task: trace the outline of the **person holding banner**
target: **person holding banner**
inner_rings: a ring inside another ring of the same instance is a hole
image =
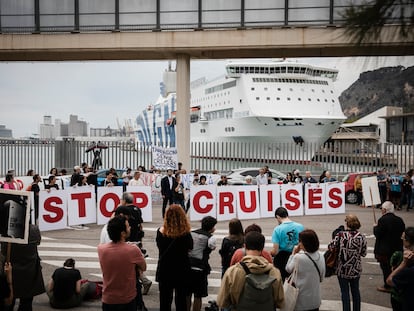
[[[278,207],[275,212],[275,217],[279,225],[275,227],[272,236],[273,247],[270,253],[274,258],[274,266],[280,270],[283,280],[289,275],[285,268],[289,258],[294,248],[299,242],[299,233],[304,230],[304,226],[301,224],[293,221],[289,219],[287,209],[283,207]]]

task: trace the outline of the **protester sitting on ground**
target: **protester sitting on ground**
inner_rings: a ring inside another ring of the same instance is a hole
[[[244,247],[236,250],[235,251],[231,259],[230,266],[231,266],[241,261],[244,256],[246,256],[246,248]],[[252,225],[247,226],[244,232],[244,235],[246,235],[250,232],[255,231],[261,233],[262,233],[262,230],[260,226],[256,224],[252,224]],[[272,257],[268,251],[264,250],[263,249],[260,255],[260,256],[264,257],[269,263],[273,263],[273,261]]]
[[[79,306],[82,302],[89,289],[89,282],[85,282],[81,285],[81,275],[79,270],[75,268],[75,260],[71,258],[65,260],[63,267],[56,269],[53,274],[48,284],[47,292],[50,304],[53,308],[62,309],[71,308]]]
[[[295,310],[319,310],[321,303],[321,293],[320,284],[322,281],[325,274],[325,261],[323,256],[319,252],[319,240],[315,231],[310,229],[306,229],[299,233],[299,244],[294,249],[290,257],[286,266],[286,271],[292,273],[296,267],[297,271],[297,276],[294,281],[296,286],[299,290],[298,298],[296,303]]]
[[[387,279],[387,284],[393,287],[398,295],[398,300],[391,299],[393,310],[401,310],[403,311],[414,310],[414,299],[412,294],[414,293],[414,227],[407,227],[401,237],[404,245],[404,251],[401,255],[401,262],[391,273]]]
[[[218,305],[222,308],[231,308],[235,310],[243,304],[246,310],[256,310],[260,311],[275,310],[282,307],[284,303],[284,294],[281,276],[279,270],[260,255],[264,247],[265,242],[265,238],[260,232],[252,231],[247,234],[245,238],[246,255],[239,264],[234,265],[229,268],[224,275],[222,281],[217,298]],[[272,296],[267,298],[261,291],[256,291],[260,297],[249,297],[249,300],[243,299],[246,288],[245,285],[247,276],[246,269],[253,275],[265,274],[274,279],[271,285],[271,293],[264,291]],[[244,264],[246,268],[241,265]]]

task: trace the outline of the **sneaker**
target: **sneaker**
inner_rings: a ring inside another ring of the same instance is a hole
[[[388,288],[382,287],[377,287],[377,291],[383,292],[385,293],[389,293],[392,291]]]
[[[152,281],[148,280],[150,279],[144,278],[143,279],[143,286],[142,295],[147,295],[149,291],[151,286],[152,286]]]

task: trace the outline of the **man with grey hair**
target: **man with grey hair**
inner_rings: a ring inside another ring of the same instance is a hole
[[[379,263],[383,274],[384,285],[377,288],[378,291],[385,292],[390,292],[390,287],[386,282],[387,279],[391,272],[390,259],[392,255],[395,251],[403,251],[403,245],[401,236],[405,229],[404,221],[399,217],[394,214],[394,204],[389,201],[385,201],[382,205],[381,209],[382,215],[378,220],[378,223],[374,223],[373,231],[376,238],[374,250],[375,257]]]

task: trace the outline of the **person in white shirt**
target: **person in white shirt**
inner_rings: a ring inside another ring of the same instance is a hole
[[[265,171],[262,167],[259,171],[259,175],[257,175],[256,180],[258,186],[262,185],[266,185],[268,184],[268,180],[267,175],[265,172]]]
[[[144,182],[140,178],[141,172],[139,171],[135,171],[132,179],[129,181],[128,186],[144,186]]]

